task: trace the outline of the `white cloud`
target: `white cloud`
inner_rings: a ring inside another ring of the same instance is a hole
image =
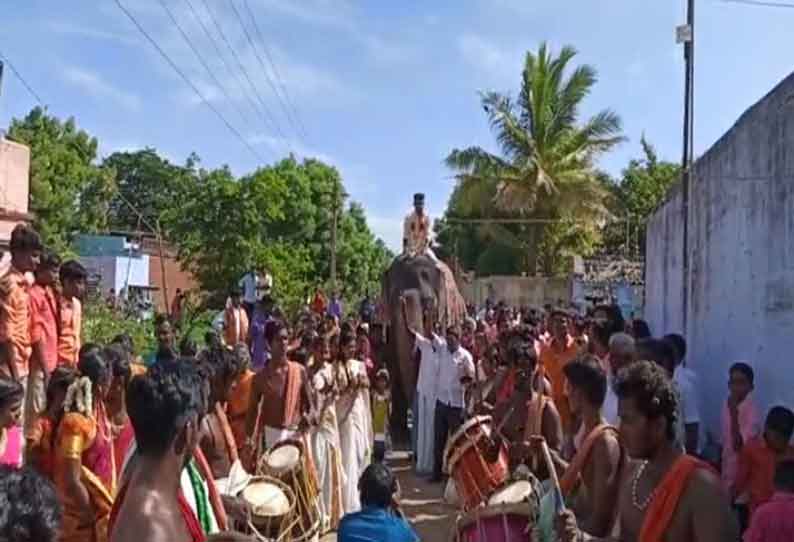
[[[481,36],[474,34],[465,34],[458,39],[458,48],[465,62],[473,67],[488,78],[491,85],[502,86],[518,82],[520,67],[523,63],[525,49],[517,48],[510,49],[504,48]]]
[[[393,216],[367,215],[367,222],[370,229],[375,236],[383,240],[384,242],[393,252],[398,253],[402,251],[403,220],[403,216]]]
[[[139,110],[141,103],[140,98],[136,95],[116,87],[111,83],[105,80],[100,74],[83,68],[73,67],[65,67],[62,72],[63,78],[68,82],[74,85],[86,93],[98,99],[108,99],[129,110]]]
[[[84,26],[79,25],[64,21],[49,21],[46,25],[49,30],[61,35],[70,36],[75,36],[89,39],[105,41],[115,41],[127,45],[139,44],[139,40],[135,37],[122,32],[117,32]]]

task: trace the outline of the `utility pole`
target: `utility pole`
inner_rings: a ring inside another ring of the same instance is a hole
[[[690,288],[690,271],[688,234],[689,226],[689,205],[692,171],[693,149],[693,140],[694,80],[695,0],[687,0],[687,24],[677,28],[677,40],[684,43],[685,76],[682,161],[682,211],[683,217],[682,268],[683,278],[682,317],[682,332],[686,335],[687,330],[688,312]]]

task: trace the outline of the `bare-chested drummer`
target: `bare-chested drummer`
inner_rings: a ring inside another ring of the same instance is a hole
[[[579,529],[574,512],[567,510],[562,512],[558,525],[558,534],[563,542],[579,542],[585,540],[616,540],[626,542],[719,542],[740,540],[737,522],[718,478],[708,465],[684,453],[673,445],[678,396],[672,381],[663,368],[651,362],[641,361],[630,365],[618,374],[614,387],[619,399],[621,438],[630,457],[637,460],[622,478],[617,502],[619,519],[619,534],[614,538],[601,538],[593,537]]]
[[[527,464],[535,470],[543,463],[533,456],[528,443],[531,436],[539,435],[544,438],[550,449],[559,451],[563,443],[562,425],[560,416],[551,398],[535,390],[537,363],[537,355],[533,344],[525,341],[514,345],[510,348],[509,355],[515,368],[516,381],[514,391],[509,399],[497,405],[493,412],[494,426],[500,429],[500,437],[506,440],[510,450],[510,462],[511,470],[521,464]]]
[[[562,370],[566,380],[566,393],[572,414],[581,420],[583,427],[582,440],[575,443],[576,452],[569,464],[555,452],[551,452],[560,480],[560,485],[567,504],[575,513],[579,523],[585,531],[595,536],[606,536],[611,533],[616,519],[616,503],[625,456],[618,439],[617,429],[606,422],[602,413],[607,384],[606,375],[597,358],[590,355],[583,355],[566,365]],[[539,443],[536,438],[532,444]]]
[[[289,332],[281,320],[272,320],[266,327],[265,338],[270,347],[271,358],[265,368],[255,375],[246,420],[246,432],[247,438],[242,454],[247,467],[251,467],[254,459],[261,450],[269,448],[281,441],[293,437],[299,429],[299,424],[309,420],[314,410],[309,380],[305,368],[299,364],[288,360]]]

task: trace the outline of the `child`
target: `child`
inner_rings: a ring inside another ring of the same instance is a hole
[[[66,366],[62,366],[57,368],[52,372],[46,392],[47,409],[43,415],[38,418],[34,427],[27,439],[26,449],[27,463],[33,466],[38,472],[52,481],[53,477],[54,443],[58,425],[63,415],[63,404],[68,387],[75,381],[78,375],[76,370]]]
[[[775,471],[775,491],[770,501],[762,505],[756,510],[749,529],[744,536],[744,542],[766,542],[789,541],[794,540],[794,461],[789,460],[779,462]]]
[[[777,406],[772,408],[767,416],[763,434],[744,444],[739,455],[738,473],[735,485],[734,495],[742,495],[745,491],[749,493],[750,518],[759,506],[770,500],[774,492],[774,474],[777,463],[784,460],[794,459],[794,448],[789,443],[794,432],[794,412],[782,406]]]
[[[722,442],[722,479],[724,488],[729,495],[734,491],[735,487],[739,454],[744,444],[758,436],[760,432],[760,416],[752,395],[754,384],[754,371],[747,363],[737,362],[729,370],[729,379],[728,383],[729,395],[723,406],[721,420]],[[746,498],[740,496],[738,504],[746,503]]]
[[[375,385],[372,394],[371,404],[372,410],[372,419],[374,438],[374,462],[383,462],[385,457],[389,419],[391,412],[391,400],[389,388],[389,372],[385,369],[381,369],[376,373],[375,380]]]
[[[0,464],[8,465],[16,468],[21,466],[23,441],[22,430],[20,426],[24,393],[24,389],[20,383],[8,377],[0,376]]]

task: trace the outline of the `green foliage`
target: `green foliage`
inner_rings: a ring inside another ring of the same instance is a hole
[[[382,242],[375,240],[367,225],[363,209],[357,203],[344,208],[344,189],[338,173],[334,168],[315,160],[297,161],[291,157],[237,180],[226,169],[194,172],[197,179],[182,197],[184,204],[170,210],[162,216],[170,235],[177,240],[180,260],[192,270],[204,289],[211,291],[225,291],[253,266],[270,271],[274,278],[275,296],[288,311],[298,310],[315,287],[326,284],[330,276],[330,236],[334,205],[339,207],[337,243],[337,271],[340,288],[347,299],[357,300],[368,286],[374,292],[381,274],[392,257]]]
[[[611,189],[613,195],[612,214],[618,219],[604,228],[603,247],[606,253],[625,253],[629,255],[645,255],[645,236],[647,220],[664,199],[669,189],[678,180],[680,173],[680,164],[659,160],[654,148],[643,136],[641,140],[644,157],[630,160],[628,167],[624,169],[619,183],[613,183]],[[628,217],[628,228],[624,218]]]
[[[132,337],[137,353],[147,352],[153,349],[156,343],[152,322],[128,318],[120,318],[118,312],[108,307],[102,299],[96,298],[91,298],[83,305],[82,327],[83,343],[94,343],[107,346],[117,335],[124,333],[128,334]]]
[[[69,254],[69,246],[74,233],[92,233],[105,228],[109,197],[114,189],[114,178],[112,172],[93,163],[96,157],[98,145],[97,140],[78,128],[73,118],[63,122],[37,107],[21,120],[15,119],[11,122],[8,138],[31,147],[30,182],[30,209],[35,215],[35,226],[48,246],[64,254]]]
[[[447,165],[457,172],[457,193],[446,214],[450,217],[517,218],[535,218],[558,221],[560,225],[541,223],[513,227],[491,223],[478,228],[478,233],[523,251],[527,256],[526,270],[534,274],[540,258],[545,273],[554,272],[563,253],[591,249],[595,226],[610,215],[605,204],[606,194],[595,165],[596,158],[622,141],[620,118],[607,109],[580,123],[578,107],[596,82],[596,70],[586,65],[567,70],[576,53],[572,47],[564,47],[555,58],[543,43],[536,54],[531,52],[526,53],[519,96],[515,99],[505,94],[490,92],[481,94],[481,101],[502,154],[495,155],[479,147],[453,150],[446,159]]]
[[[115,152],[102,162],[103,167],[115,173],[117,189],[109,203],[108,222],[112,229],[123,231],[149,231],[156,228],[162,214],[180,200],[185,191],[185,184],[191,182],[186,169],[172,164],[158,155],[154,149],[148,148],[134,152]]]

